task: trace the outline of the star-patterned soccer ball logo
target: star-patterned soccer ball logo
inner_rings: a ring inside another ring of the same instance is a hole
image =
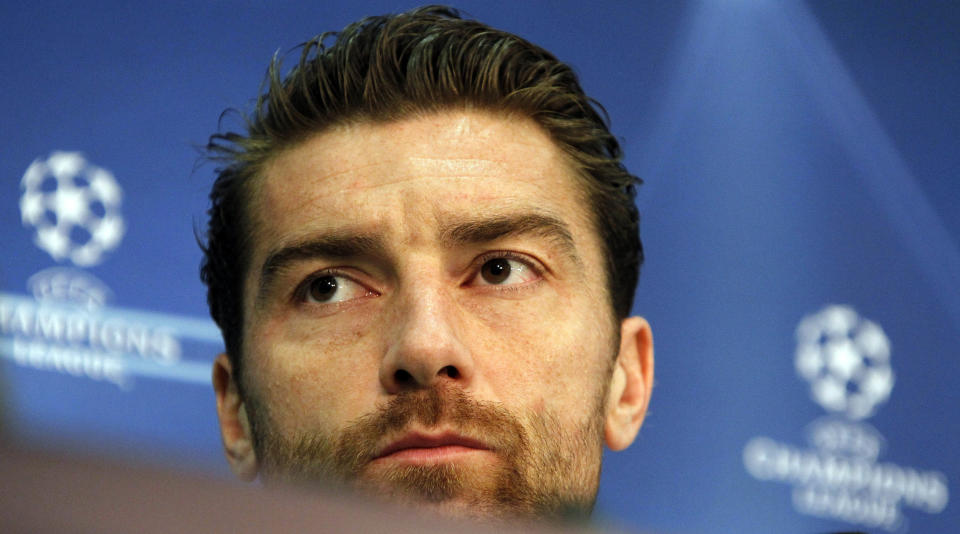
[[[81,153],[74,152],[54,152],[47,160],[38,159],[29,166],[21,181],[22,195],[20,201],[21,218],[24,225],[35,228],[34,243],[58,262],[68,260],[78,267],[89,267],[101,262],[104,254],[118,246],[125,232],[125,226],[120,211],[122,191],[111,173],[103,168],[88,163]]]
[[[798,343],[795,360],[796,369],[799,375],[810,382],[812,399],[828,411],[846,416],[849,420],[860,420],[872,416],[877,406],[888,399],[894,383],[894,375],[890,366],[890,343],[884,332],[876,323],[860,317],[854,309],[848,306],[832,305],[802,320],[796,331]]]

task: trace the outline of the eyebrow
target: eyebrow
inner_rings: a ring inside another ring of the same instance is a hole
[[[580,263],[572,235],[567,224],[555,216],[537,213],[518,214],[476,218],[469,220],[461,220],[442,224],[438,236],[441,245],[447,248],[456,248],[464,245],[489,242],[508,237],[529,234],[535,235],[549,239],[576,262]]]

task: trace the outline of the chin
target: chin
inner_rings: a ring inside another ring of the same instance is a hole
[[[405,509],[413,509],[426,515],[485,523],[522,523],[537,522],[560,523],[577,523],[589,519],[595,496],[585,495],[576,498],[551,492],[525,491],[523,483],[508,487],[503,484],[509,477],[495,477],[461,480],[449,485],[450,480],[438,485],[397,486],[381,480],[359,484],[360,491]]]
[[[481,504],[467,500],[454,498],[441,502],[434,502],[421,500],[411,496],[407,502],[413,507],[426,513],[452,519],[486,522],[501,522],[520,519],[508,513],[501,507],[496,507],[490,503]]]
[[[511,498],[509,490],[504,492],[502,471],[488,467],[484,469],[466,468],[462,465],[443,464],[428,466],[410,466],[378,471],[374,477],[368,476],[356,481],[357,489],[364,493],[369,494],[405,508],[415,509],[429,515],[435,515],[450,518],[500,522],[531,517],[530,508]]]

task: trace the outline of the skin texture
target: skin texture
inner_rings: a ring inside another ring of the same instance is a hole
[[[238,477],[268,481],[325,478],[343,481],[371,493],[422,505],[451,516],[548,516],[589,512],[596,495],[603,442],[616,451],[632,443],[645,414],[653,379],[653,347],[649,326],[642,318],[614,319],[606,286],[601,247],[571,165],[545,132],[529,119],[474,110],[451,110],[385,123],[364,122],[331,128],[274,157],[255,186],[251,263],[244,294],[244,398],[226,354],[216,358],[213,376],[225,452]]]

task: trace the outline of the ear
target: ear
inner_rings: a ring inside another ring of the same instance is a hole
[[[607,400],[604,432],[607,446],[614,451],[625,449],[633,442],[646,414],[653,383],[653,368],[654,364],[652,331],[646,320],[641,317],[630,317],[621,322],[621,338],[619,351],[610,384],[610,388]]]
[[[220,353],[214,362],[212,379],[215,392],[221,435],[227,459],[235,475],[242,480],[251,481],[257,477],[258,465],[253,445],[252,435],[245,405],[238,388],[232,365],[226,353]]]

